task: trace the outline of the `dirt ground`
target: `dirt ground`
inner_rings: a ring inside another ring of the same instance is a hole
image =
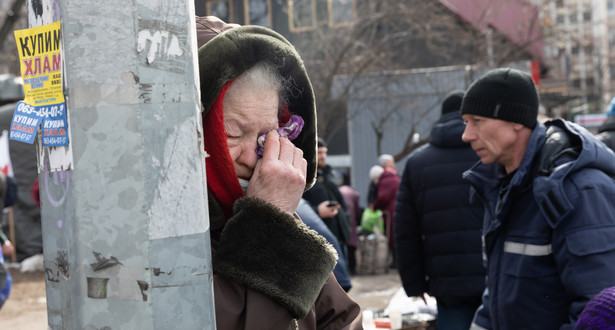
[[[44,277],[44,273],[40,272],[28,273],[22,273],[15,269],[9,269],[13,278],[13,284],[9,298],[5,303],[0,310],[0,329],[13,330],[43,330],[47,329],[47,318]]]
[[[40,272],[28,273],[22,273],[15,269],[11,269],[13,284],[10,296],[0,311],[0,330],[47,330],[47,322],[44,273]],[[388,274],[378,275],[361,275],[352,277],[353,287],[348,294],[359,303],[363,309],[381,310],[387,306],[391,297],[400,289],[401,285],[397,272],[393,268]]]

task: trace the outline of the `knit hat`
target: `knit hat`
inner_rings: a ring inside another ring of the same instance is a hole
[[[525,126],[532,129],[536,127],[539,103],[539,96],[531,76],[523,71],[511,68],[499,68],[490,71],[471,84],[463,98],[461,109],[462,114],[470,114],[523,124]]]
[[[575,329],[585,330],[598,329],[615,329],[615,287],[610,287],[602,291],[588,302],[584,309],[579,316]]]
[[[317,140],[317,147],[319,148],[323,147],[327,147],[327,144],[325,140],[319,137]]]
[[[464,95],[464,92],[460,90],[455,90],[446,95],[441,107],[441,114],[443,115],[452,112],[459,111],[461,107],[462,100]]]

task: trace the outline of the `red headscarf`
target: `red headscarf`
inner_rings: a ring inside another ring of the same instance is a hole
[[[204,141],[204,145],[205,149],[209,155],[206,159],[206,170],[208,189],[220,205],[227,219],[232,216],[232,208],[235,200],[242,197],[244,194],[235,172],[233,162],[229,154],[223,118],[223,105],[224,97],[232,81],[224,85],[211,108],[203,119]]]

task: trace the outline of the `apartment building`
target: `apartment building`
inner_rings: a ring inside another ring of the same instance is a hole
[[[603,112],[611,97],[615,96],[615,27],[615,0],[547,0],[540,3],[542,17],[545,61],[548,63],[549,69],[544,78],[543,92],[559,93],[568,96],[569,102],[563,104],[559,110],[563,112],[568,111],[571,115]]]

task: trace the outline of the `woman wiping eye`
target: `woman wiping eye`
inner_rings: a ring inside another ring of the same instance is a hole
[[[292,141],[299,136],[304,125],[304,121],[301,117],[296,115],[292,115],[289,121],[285,124],[277,129],[276,129],[280,137],[285,137]],[[263,154],[267,132],[259,134],[257,141],[256,153],[260,158]]]

